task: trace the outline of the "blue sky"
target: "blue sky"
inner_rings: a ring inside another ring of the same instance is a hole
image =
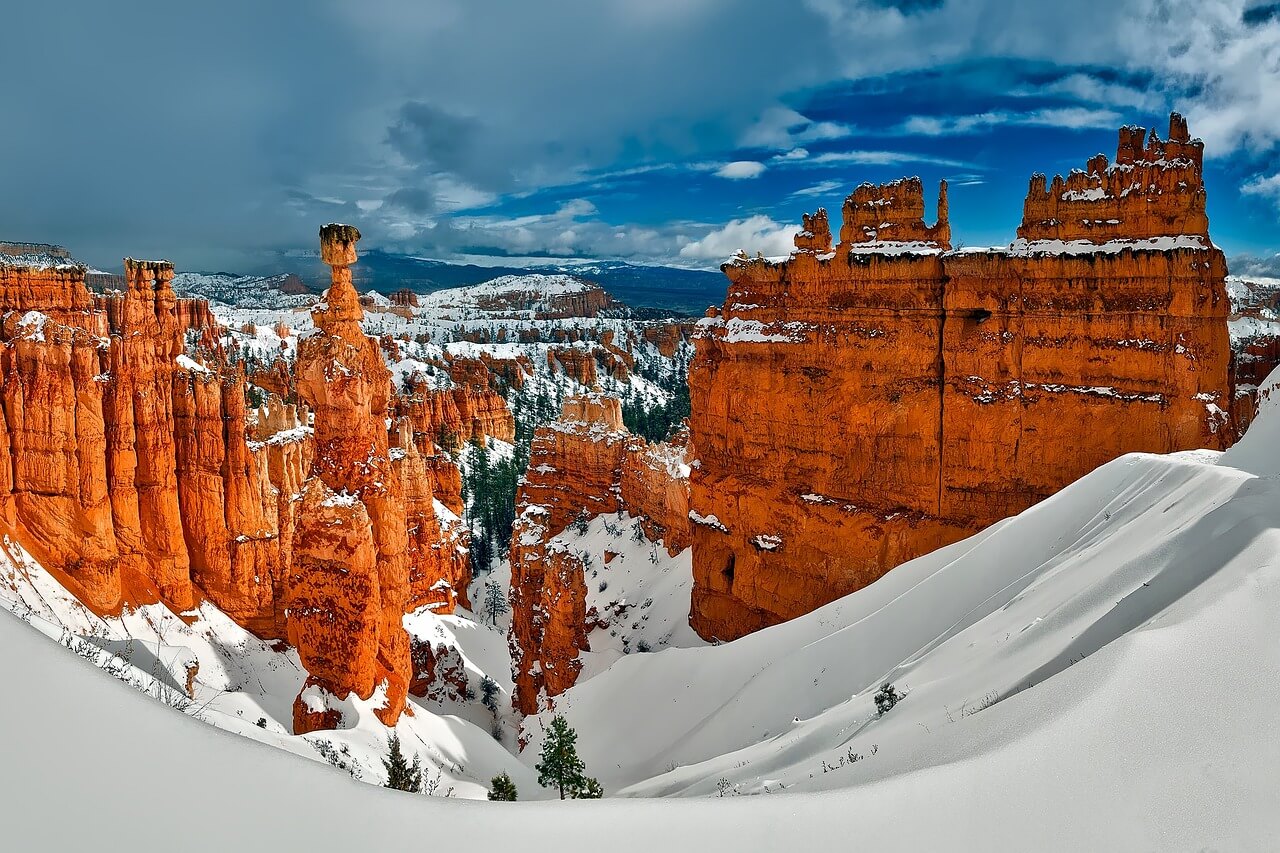
[[[205,8],[142,0],[111,6],[86,1],[26,5],[9,13],[10,32],[38,33],[0,54],[0,72],[9,80],[0,145],[0,238],[62,242],[95,265],[115,266],[123,254],[169,256],[184,268],[251,269],[276,252],[312,247],[318,224],[337,219],[360,225],[368,246],[445,258],[573,256],[712,267],[736,248],[782,252],[801,213],[823,205],[834,211],[857,183],[919,174],[929,185],[948,178],[955,240],[971,246],[1011,241],[1031,172],[1067,172],[1098,151],[1113,155],[1120,123],[1166,126],[1169,109],[1182,110],[1206,146],[1211,233],[1230,255],[1250,255],[1265,267],[1280,250],[1280,5],[1246,0],[1084,0],[1062,5],[991,0],[544,0],[540,3],[384,0],[259,3],[230,0]]]

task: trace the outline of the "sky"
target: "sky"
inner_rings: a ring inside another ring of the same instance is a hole
[[[789,0],[333,0],[205,3],[49,1],[7,8],[0,60],[0,239],[60,243],[92,265],[114,270],[124,255],[172,258],[181,269],[253,272],[285,252],[314,249],[319,224],[345,220],[361,227],[362,246],[449,260],[579,256],[712,268],[737,249],[784,254],[802,214],[823,205],[834,212],[857,184],[909,175],[948,180],[954,240],[971,247],[1012,241],[1031,173],[1064,173],[1100,151],[1112,156],[1120,124],[1167,127],[1169,110],[1178,109],[1204,141],[1211,234],[1240,268],[1280,269],[1280,3],[1252,0]]]

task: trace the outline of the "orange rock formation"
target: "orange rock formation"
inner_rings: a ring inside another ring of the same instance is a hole
[[[620,399],[595,392],[565,399],[559,422],[538,430],[533,439],[528,470],[517,496],[517,516],[510,549],[512,622],[509,638],[516,689],[512,702],[522,714],[536,713],[541,696],[554,697],[573,685],[580,671],[579,652],[589,649],[584,568],[577,554],[550,541],[581,513],[596,515],[623,511],[643,518],[645,532],[653,541],[663,538],[671,554],[687,547],[689,539],[687,469],[683,467],[683,447],[649,443],[629,433],[623,425]]]
[[[1188,140],[1182,120],[1174,116],[1169,140],[1141,144],[1142,130],[1122,129],[1116,165],[1095,157],[1087,171],[1055,179],[1046,198],[1044,178],[1033,178],[1019,240],[1008,249],[950,252],[944,185],[937,226],[924,225],[921,184],[915,179],[858,188],[845,203],[840,245],[831,253],[822,214],[807,219],[793,258],[779,264],[739,257],[723,268],[731,282],[723,310],[701,321],[690,378],[694,582],[692,625],[705,637],[730,639],[806,612],[866,585],[895,566],[1030,506],[1102,463],[1130,451],[1162,452],[1227,445],[1230,391],[1224,256],[1207,240],[1199,142]]]
[[[272,395],[259,411],[248,408],[244,368],[226,363],[206,302],[175,298],[169,262],[125,260],[124,291],[94,296],[85,287],[86,270],[55,250],[0,255],[0,528],[14,536],[89,607],[101,614],[118,612],[123,605],[162,601],[179,613],[206,599],[261,637],[292,637],[312,677],[298,713],[299,731],[339,722],[340,712],[325,706],[324,696],[372,695],[375,680],[387,683],[383,719],[395,721],[410,674],[407,637],[399,623],[405,609],[425,604],[448,613],[464,595],[469,576],[464,533],[449,513],[438,515],[435,500],[461,511],[457,466],[418,455],[406,423],[398,425],[399,446],[391,448],[385,419],[392,389],[377,344],[360,333],[348,265],[354,258],[354,229],[326,229],[325,256],[337,265],[331,299],[299,363],[301,391],[317,411],[320,454],[314,454],[309,411]],[[287,394],[293,381],[281,360],[281,389]]]
[[[360,326],[363,313],[350,275],[360,234],[353,226],[329,225],[320,230],[321,256],[333,273],[325,299],[312,310],[317,332],[300,342],[297,366],[297,391],[314,412],[314,449],[310,475],[304,484],[293,539],[293,565],[287,581],[288,634],[310,676],[294,707],[294,731],[303,733],[328,722],[329,706],[315,696],[345,700],[351,693],[368,700],[379,687],[385,695],[378,717],[392,725],[403,709],[412,672],[408,636],[400,623],[410,597],[407,526],[404,486],[392,463],[386,420],[390,398],[390,375],[375,339],[366,336]]]

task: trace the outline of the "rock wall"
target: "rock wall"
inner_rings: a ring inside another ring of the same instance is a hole
[[[1175,115],[1173,141],[1137,145],[1134,129],[1122,129],[1116,166],[1094,159],[1088,172],[1053,181],[1059,206],[1046,209],[1040,184],[1033,178],[1020,239],[1007,249],[950,252],[944,187],[937,226],[924,226],[921,186],[915,179],[859,189],[846,200],[840,246],[833,253],[824,237],[825,215],[808,218],[792,258],[778,263],[741,256],[723,267],[731,283],[723,309],[700,321],[690,378],[694,587],[691,623],[703,637],[727,640],[796,616],[867,585],[897,564],[962,538],[1043,498],[1097,466],[1126,452],[1227,446],[1231,394],[1224,256],[1206,240],[1198,150]],[[1135,179],[1148,182],[1141,204],[1109,195]],[[1106,217],[1099,226],[1064,225],[1066,212],[1080,221]],[[1186,191],[1160,193],[1171,181]]]
[[[628,432],[622,423],[621,400],[597,392],[566,398],[559,422],[538,430],[533,439],[529,465],[517,496],[517,514],[510,553],[512,622],[509,637],[515,687],[513,705],[523,714],[535,713],[542,698],[559,695],[574,684],[580,671],[579,652],[589,649],[584,568],[578,555],[551,540],[577,518],[623,511],[643,519],[645,532],[654,542],[662,537],[673,555],[689,543],[687,466],[683,464],[683,446],[648,443]]]
[[[0,529],[15,537],[91,609],[106,616],[127,605],[161,601],[180,613],[207,599],[262,638],[292,637],[311,676],[296,716],[300,731],[340,723],[340,712],[325,706],[325,698],[354,690],[367,697],[381,685],[389,696],[382,715],[393,723],[411,672],[400,616],[406,609],[426,605],[447,613],[464,597],[469,577],[465,532],[452,514],[461,510],[459,472],[447,459],[426,459],[417,452],[408,423],[397,424],[394,447],[385,420],[391,403],[389,376],[375,342],[362,335],[343,286],[336,287],[299,362],[301,402],[287,403],[274,393],[258,411],[248,407],[244,368],[225,359],[207,302],[175,298],[169,262],[125,260],[124,290],[95,296],[85,286],[86,269],[63,256],[0,253]],[[281,361],[281,389],[289,394],[294,380]],[[315,409],[321,441],[314,442],[309,405]]]

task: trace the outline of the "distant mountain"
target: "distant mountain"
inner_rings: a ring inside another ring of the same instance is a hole
[[[359,262],[353,269],[356,286],[361,292],[373,289],[387,294],[402,288],[425,294],[448,288],[477,284],[507,275],[546,274],[569,274],[596,282],[617,299],[634,308],[653,308],[664,314],[701,315],[708,305],[723,303],[727,282],[720,272],[631,264],[619,261],[550,262],[523,266],[483,266],[428,259],[376,250],[361,251]],[[271,273],[294,272],[318,293],[328,281],[328,270],[315,253],[292,253],[280,257]]]

